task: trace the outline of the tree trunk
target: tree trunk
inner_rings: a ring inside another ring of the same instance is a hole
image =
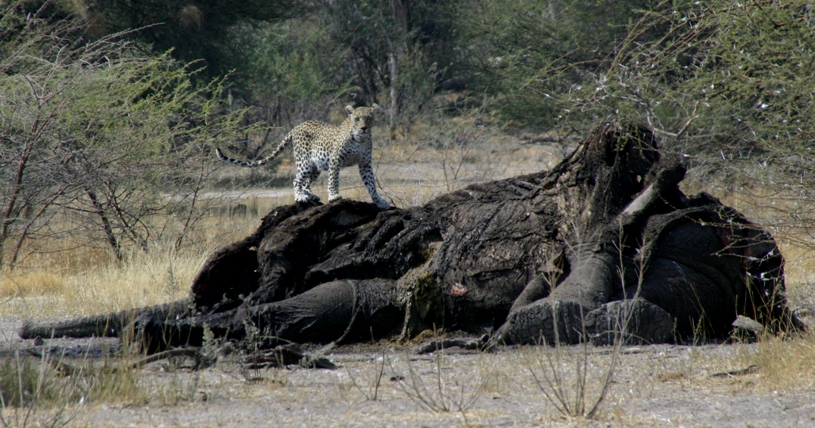
[[[0,222],[0,270],[4,268],[5,243],[10,236],[10,231],[11,227],[17,220],[18,215],[21,210],[17,205],[17,200],[20,195],[28,163],[34,144],[35,143],[27,140],[20,155],[13,181],[10,185],[12,189],[3,210],[3,215]]]
[[[86,194],[91,202],[94,209],[102,224],[102,228],[105,234],[106,238],[114,253],[117,259],[121,261],[123,258],[121,251],[121,246],[113,231],[112,225],[106,213],[95,192],[91,188],[86,186],[84,189]]]
[[[391,140],[395,140],[396,118],[398,114],[398,107],[399,103],[398,96],[398,77],[399,71],[398,64],[397,53],[393,51],[393,46],[392,49],[388,56],[389,75],[390,79],[389,96],[390,100],[388,112],[388,123],[389,137]]]

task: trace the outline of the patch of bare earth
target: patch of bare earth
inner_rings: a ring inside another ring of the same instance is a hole
[[[298,368],[245,370],[234,357],[225,357],[213,367],[195,372],[183,363],[177,366],[165,361],[149,364],[138,372],[139,384],[147,394],[135,402],[113,404],[91,401],[83,404],[71,424],[77,426],[352,426],[435,427],[462,426],[812,426],[815,422],[815,394],[810,373],[808,381],[773,389],[772,369],[757,365],[767,345],[743,344],[691,346],[659,345],[622,348],[609,393],[595,420],[564,416],[547,400],[534,378],[559,375],[567,393],[573,393],[575,362],[588,357],[586,402],[594,400],[611,362],[612,347],[527,347],[502,349],[492,354],[452,349],[432,355],[414,355],[406,348],[384,343],[340,348],[329,357],[340,366],[336,371]],[[34,341],[19,341],[14,334],[20,323],[6,318],[0,325],[4,349],[32,347]],[[547,357],[559,353],[563,361],[552,370],[548,363]],[[68,347],[75,341],[61,340],[54,345]],[[88,340],[75,342],[75,346],[89,346]]]

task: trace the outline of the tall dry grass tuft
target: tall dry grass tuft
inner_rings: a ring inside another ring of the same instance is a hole
[[[34,315],[52,317],[79,316],[119,310],[169,301],[184,297],[187,290],[179,284],[189,283],[198,268],[206,258],[205,251],[194,252],[188,251],[178,252],[167,249],[158,249],[149,253],[132,253],[122,263],[110,262],[88,267],[79,271],[63,270],[36,270],[18,275],[11,273],[2,278],[0,290],[12,290],[18,299],[10,300],[0,307],[3,314],[24,317]],[[56,284],[48,288],[43,292],[48,284]]]
[[[192,280],[209,255],[217,249],[249,234],[260,222],[258,216],[214,216],[206,220],[208,224],[199,231],[188,236],[182,248],[176,248],[175,242],[169,239],[152,245],[147,252],[134,248],[127,249],[121,262],[100,249],[80,248],[71,251],[35,252],[22,264],[14,269],[0,272],[0,316],[29,317],[64,317],[88,315],[127,309],[177,300],[187,296]],[[66,243],[60,241],[59,246],[64,248]],[[37,243],[44,248],[47,243]]]
[[[362,372],[356,376],[346,367],[346,372],[352,385],[365,397],[366,401],[378,401],[385,377],[385,369],[388,362],[388,358],[386,354],[386,350],[384,346],[380,353],[374,354],[373,363],[366,372]]]
[[[95,362],[88,358],[70,359],[44,352],[41,357],[34,357],[14,351],[0,359],[0,425],[21,427],[28,426],[62,426],[70,424],[80,409],[89,402],[99,402],[117,404],[130,404],[143,402],[150,394],[138,385],[138,370],[107,357],[100,362]]]
[[[781,338],[773,336],[764,337],[758,343],[756,352],[750,354],[743,363],[745,367],[756,366],[758,375],[757,387],[768,390],[799,389],[812,389],[815,385],[815,344],[815,333],[809,332],[801,336],[793,338]]]
[[[395,381],[395,388],[424,410],[434,413],[458,412],[467,426],[467,414],[476,404],[491,383],[494,366],[480,364],[471,371],[469,376],[456,376],[452,374],[452,363],[443,350],[434,353],[431,367],[421,370],[416,363],[412,362],[410,356],[405,355],[403,359],[404,364],[391,360],[390,370]]]

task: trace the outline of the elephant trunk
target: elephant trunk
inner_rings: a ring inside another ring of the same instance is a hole
[[[76,338],[97,336],[98,337],[121,337],[135,319],[147,315],[169,319],[187,313],[191,304],[188,299],[138,309],[128,310],[55,322],[25,320],[18,334],[23,339],[59,337],[69,337]]]

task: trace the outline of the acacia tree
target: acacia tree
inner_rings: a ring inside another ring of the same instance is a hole
[[[62,46],[51,43],[53,39],[67,37],[76,28],[67,22],[52,22],[53,14],[46,7],[30,10],[23,1],[5,5],[0,23],[0,91],[3,95],[0,99],[0,175],[4,184],[2,190],[2,208],[0,222],[0,269],[6,264],[14,265],[23,241],[43,227],[54,214],[49,209],[59,198],[73,191],[73,186],[62,178],[59,170],[47,167],[41,160],[48,157],[49,153],[41,142],[47,138],[56,116],[47,103],[55,101],[50,107],[61,104],[52,94],[44,94],[25,72],[28,68],[40,65],[41,54],[50,51],[52,57]],[[60,162],[59,158],[52,156],[53,161]],[[7,252],[10,242],[12,251]],[[10,263],[6,261],[8,255]]]
[[[359,102],[368,104],[378,100],[386,109],[388,127],[392,138],[398,125],[408,126],[430,98],[451,59],[440,54],[445,51],[443,44],[451,30],[447,18],[448,7],[442,2],[406,0],[381,0],[370,2],[348,2],[325,0],[325,24],[337,45],[346,47],[348,53],[345,65],[360,93]]]
[[[138,28],[143,29],[135,35],[138,40],[145,42],[157,52],[163,52],[172,49],[175,57],[185,62],[203,60],[207,67],[204,71],[209,78],[222,75],[241,65],[240,59],[229,54],[236,46],[230,42],[229,28],[243,21],[273,22],[293,16],[303,11],[306,3],[295,0],[210,0],[191,2],[179,2],[168,0],[98,0],[92,1],[76,1],[90,29],[97,35],[111,34]]]
[[[815,100],[815,11],[809,2],[760,0],[742,3],[724,1],[702,2],[664,2],[632,24],[620,51],[606,67],[595,75],[583,90],[561,96],[580,123],[587,117],[625,116],[647,123],[663,138],[666,148],[682,156],[691,168],[691,178],[720,184],[721,189],[744,201],[751,216],[786,232],[788,239],[810,245],[815,232],[815,215],[811,202],[815,196],[815,147],[812,143],[815,133]],[[659,37],[643,40],[645,33],[659,33]]]
[[[519,125],[547,129],[558,123],[569,106],[561,102],[563,97],[587,85],[598,71],[605,69],[619,50],[628,33],[626,26],[654,6],[652,0],[601,2],[590,0],[551,0],[547,1],[507,0],[470,0],[457,2],[455,27],[461,49],[458,58],[470,73],[474,86],[491,97],[491,108],[502,117]],[[646,31],[638,37],[643,40],[656,35]]]
[[[151,56],[118,34],[91,41],[82,37],[82,23],[76,18],[61,19],[57,25],[50,22],[47,8],[34,15],[26,12],[22,1],[7,8],[0,25],[18,30],[2,42],[0,65],[0,172],[4,186],[0,195],[0,266],[11,267],[18,261],[25,240],[59,234],[72,236],[71,245],[93,245],[101,238],[116,257],[122,259],[122,248],[132,244],[147,251],[149,241],[162,237],[167,222],[181,216],[182,227],[177,242],[194,226],[202,211],[195,206],[212,164],[202,161],[207,152],[204,142],[234,139],[240,114],[222,114],[219,109],[221,81],[198,87],[193,83],[194,67],[174,62],[168,55]]]
[[[240,63],[234,74],[237,89],[232,93],[258,108],[254,109],[266,123],[280,126],[283,133],[307,119],[327,119],[337,98],[347,93],[349,77],[342,71],[342,60],[347,48],[336,45],[319,19],[293,18],[282,22],[263,22],[247,21],[234,25],[229,31],[229,44],[235,46],[230,55],[230,62]],[[257,153],[245,153],[251,157]]]

